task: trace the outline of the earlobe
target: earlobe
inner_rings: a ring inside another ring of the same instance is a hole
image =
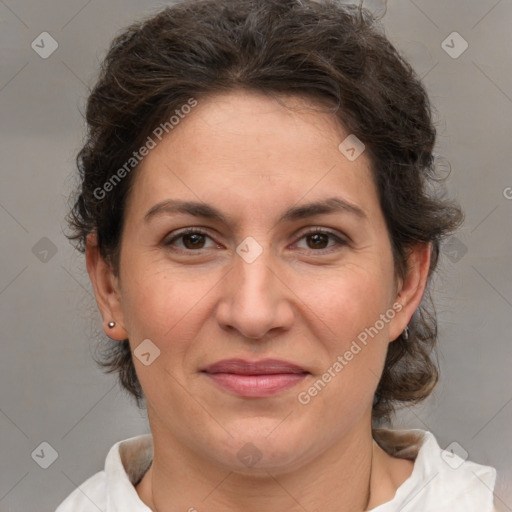
[[[389,332],[390,336],[390,340],[395,340],[405,331],[412,316],[420,304],[425,291],[430,267],[431,247],[431,243],[419,243],[411,247],[407,262],[407,269],[406,274],[401,282],[396,299],[402,306],[400,314],[395,317],[391,323]]]
[[[87,269],[94,291],[97,304],[103,318],[103,325],[105,333],[110,338],[121,341],[129,337],[124,326],[124,321],[118,279],[115,275],[111,265],[102,257],[97,242],[97,238],[95,234],[88,234],[86,244],[86,261]]]

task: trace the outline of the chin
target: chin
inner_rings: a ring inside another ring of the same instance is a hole
[[[290,428],[282,431],[279,436],[277,427],[279,421],[269,419],[251,426],[246,422],[237,429],[227,428],[231,435],[226,435],[224,439],[220,440],[212,451],[211,456],[216,462],[230,471],[249,476],[269,476],[269,472],[273,474],[290,471],[298,468],[304,464],[312,457],[311,450],[311,443],[307,442],[306,432],[290,432]]]

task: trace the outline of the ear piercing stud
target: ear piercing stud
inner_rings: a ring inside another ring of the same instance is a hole
[[[409,328],[410,327],[406,326],[403,332],[403,338],[404,340],[408,340],[409,336]]]
[[[114,328],[116,324],[114,324],[116,323],[112,321],[108,323],[108,327],[112,329],[113,328]]]

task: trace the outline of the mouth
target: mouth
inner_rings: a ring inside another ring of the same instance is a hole
[[[201,370],[212,382],[222,389],[238,396],[249,397],[269,397],[289,389],[305,379],[310,373],[302,367],[287,361],[272,359],[266,359],[258,361],[249,361],[241,359],[229,359],[217,362]]]

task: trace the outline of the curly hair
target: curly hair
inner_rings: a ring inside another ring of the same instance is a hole
[[[331,105],[340,124],[365,144],[391,242],[396,273],[403,278],[407,267],[408,250],[416,243],[431,243],[431,257],[427,290],[409,325],[408,341],[401,336],[389,345],[383,372],[375,394],[372,413],[374,424],[390,419],[397,406],[421,401],[429,395],[438,380],[435,347],[437,336],[436,314],[429,292],[432,272],[437,267],[441,240],[462,224],[463,213],[457,204],[431,191],[440,181],[436,174],[434,148],[436,136],[429,99],[420,79],[410,65],[386,37],[377,19],[364,7],[339,3],[335,0],[184,0],[128,27],[114,39],[102,64],[100,75],[88,98],[86,111],[87,139],[77,156],[80,184],[67,219],[72,232],[66,236],[84,253],[87,234],[96,233],[100,253],[118,274],[124,208],[137,166],[110,189],[107,195],[98,193],[157,127],[192,98],[244,89],[268,94],[301,96],[318,105]],[[97,362],[109,372],[118,372],[120,383],[136,400],[139,408],[144,397],[134,366],[128,340],[121,342],[107,340],[103,354]]]

